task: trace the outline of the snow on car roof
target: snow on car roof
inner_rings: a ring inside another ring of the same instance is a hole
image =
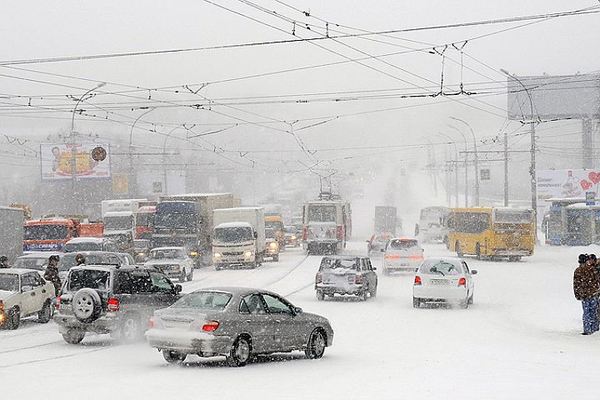
[[[104,240],[103,238],[93,237],[76,237],[78,238],[73,238],[68,241],[67,244],[80,243],[96,243],[101,244]]]
[[[61,252],[29,252],[29,253],[21,255],[22,256],[17,257],[17,259],[26,259],[39,258],[43,258],[47,259],[51,256],[56,255],[60,257],[64,256],[65,253]]]
[[[39,273],[39,270],[20,268],[9,268],[7,269],[0,269],[0,274],[13,274],[22,275],[26,273],[34,272]]]
[[[180,247],[182,246],[177,247],[175,246],[171,246],[169,247],[156,247],[151,249],[152,251],[157,250],[185,250],[185,247]]]
[[[217,225],[215,228],[222,228],[241,227],[247,227],[252,228],[252,225],[246,222],[225,222],[227,223],[222,223]]]

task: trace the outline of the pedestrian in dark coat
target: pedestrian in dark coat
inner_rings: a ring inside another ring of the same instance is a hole
[[[58,268],[59,256],[55,255],[49,257],[48,266],[47,264],[46,270],[44,274],[44,279],[45,279],[53,284],[55,289],[55,297],[59,294],[62,284],[61,280],[60,280]]]
[[[0,256],[0,268],[10,268],[8,257],[4,255]]]
[[[592,263],[593,261],[585,254],[579,255],[579,267],[576,268],[573,278],[573,288],[576,299],[582,301],[583,313],[583,335],[589,335],[599,330],[598,311],[598,295],[600,291],[600,274]]]

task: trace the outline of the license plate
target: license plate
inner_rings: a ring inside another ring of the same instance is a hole
[[[430,282],[433,285],[449,285],[450,282],[448,280],[442,279],[431,279]]]

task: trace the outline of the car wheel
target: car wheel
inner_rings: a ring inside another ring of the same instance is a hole
[[[463,257],[463,253],[460,247],[460,243],[457,241],[455,244],[455,250],[457,254],[458,257]]]
[[[316,328],[311,334],[309,338],[305,352],[307,359],[318,359],[322,357],[324,353],[326,345],[326,340],[325,336],[323,332],[320,328]]]
[[[370,297],[372,298],[375,298],[377,294],[377,287],[376,285],[370,293]]]
[[[361,301],[367,301],[368,297],[369,290],[370,289],[366,288],[359,294],[359,297]]]
[[[273,259],[273,262],[278,262],[279,260],[279,255],[274,255],[272,259]]]
[[[66,331],[66,332],[62,334],[63,338],[67,343],[72,344],[79,344],[83,339],[85,335],[85,331],[78,330],[74,329],[70,329]]]
[[[468,304],[471,304],[472,305],[474,301],[473,298],[474,298],[474,294],[472,292],[468,300]]]
[[[192,281],[193,279],[194,272],[193,268],[191,268],[189,273],[187,277],[188,282],[189,281]]]
[[[18,308],[14,307],[8,313],[8,323],[7,325],[8,329],[13,330],[17,329],[20,325],[20,312]]]
[[[44,304],[42,308],[38,313],[38,321],[41,323],[48,323],[50,320],[52,316],[52,309],[51,305],[50,300],[49,300],[44,303]]]
[[[421,300],[417,298],[413,297],[413,307],[416,308],[420,308],[421,304]]]
[[[173,364],[180,364],[184,362],[187,356],[187,354],[169,350],[163,350],[162,353],[163,357],[168,363]]]
[[[230,352],[226,359],[227,364],[232,367],[238,367],[245,366],[249,360],[251,356],[251,347],[249,341],[244,337],[239,337],[234,343]]]
[[[325,295],[323,291],[317,290],[316,293],[316,297],[318,301],[323,301],[325,299]]]
[[[142,336],[142,332],[140,319],[137,315],[133,314],[134,315],[127,315],[124,319],[120,328],[121,332],[120,336],[123,340],[127,342],[131,342],[139,340]]]
[[[466,299],[460,302],[460,307],[463,309],[467,309],[470,303],[469,300],[469,298]]]
[[[179,282],[182,283],[186,281],[186,277],[185,268],[181,273],[180,277],[179,278]]]
[[[101,300],[99,295],[94,289],[84,288],[79,290],[73,295],[72,306],[73,313],[80,322],[87,323],[92,322],[98,318],[101,312]]]
[[[218,264],[215,264],[215,270],[218,271],[222,269],[222,266]]]

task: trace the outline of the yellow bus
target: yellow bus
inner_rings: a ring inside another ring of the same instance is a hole
[[[518,261],[523,256],[529,256],[533,254],[535,241],[534,231],[535,227],[532,210],[528,209],[485,207],[475,208],[456,208],[452,209],[446,222],[449,228],[448,239],[448,249],[457,253],[460,258],[465,254],[474,255],[479,259],[484,258],[508,257],[509,261]]]

